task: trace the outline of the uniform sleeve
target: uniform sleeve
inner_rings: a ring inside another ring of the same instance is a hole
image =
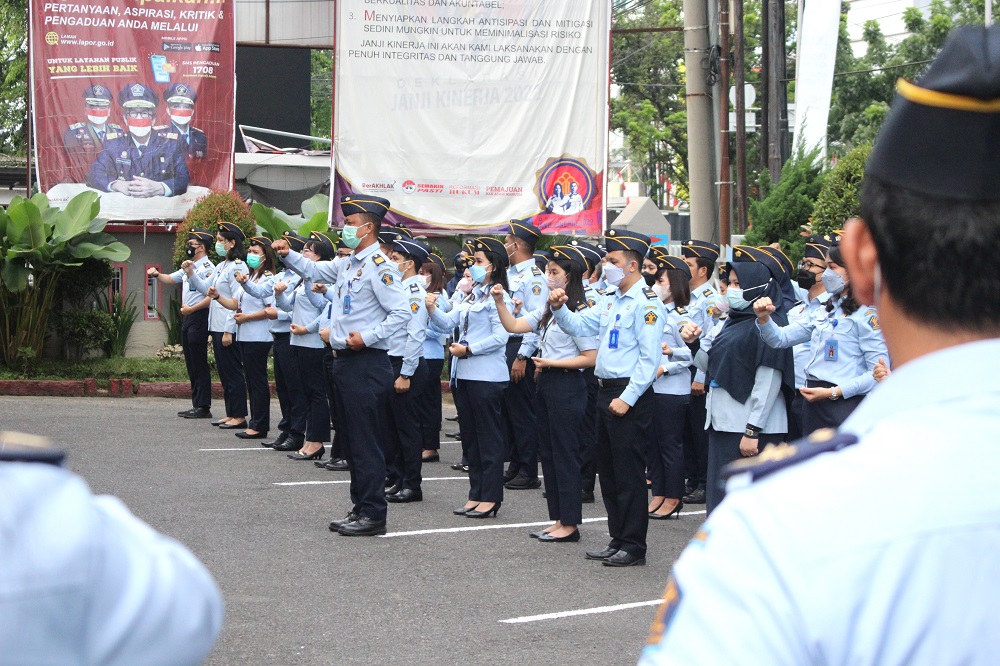
[[[185,276],[183,269],[179,269],[169,274],[173,282],[178,284],[182,283]]]
[[[750,410],[748,416],[748,424],[759,426],[766,423],[768,414],[779,398],[782,379],[782,372],[773,368],[765,366],[759,366],[756,370],[754,386],[748,399]]]
[[[290,249],[288,254],[283,258],[285,265],[298,274],[315,282],[322,282],[335,285],[339,274],[339,263],[332,261],[326,261],[314,262],[305,258],[300,254]]]
[[[765,344],[773,348],[788,348],[811,340],[812,334],[815,327],[811,322],[811,318],[806,318],[808,324],[801,321],[791,322],[783,327],[778,326],[773,319],[769,319],[768,323],[763,325],[755,321],[757,327]]]
[[[440,307],[435,307],[433,313],[429,314],[430,321],[438,328],[444,330],[447,334],[458,325],[460,319],[460,315],[464,308],[456,307],[449,311],[445,312]]]
[[[545,311],[543,307],[523,314],[522,319],[535,331],[537,331],[539,323]]]
[[[688,372],[693,360],[691,351],[684,342],[680,335],[678,327],[673,326],[669,342],[672,351],[672,355],[664,355],[661,360],[661,364],[664,369],[664,374],[670,375]]]
[[[529,280],[521,280],[524,285],[522,296],[522,311],[533,311],[543,307],[547,301],[549,291],[546,283],[531,271]],[[518,353],[528,357],[532,356],[539,346],[540,338],[537,332],[524,334]]]
[[[332,315],[332,304],[328,304],[326,308],[320,309],[319,314],[310,322],[305,327],[309,333],[318,333],[321,328],[329,328]]]
[[[256,298],[263,300],[273,295],[273,287],[275,280],[273,276],[268,279],[262,279],[259,283],[248,280],[240,286],[250,295]]]
[[[423,342],[426,336],[428,317],[425,305],[423,301],[423,294],[418,292],[419,299],[410,297],[409,302],[410,318],[406,325],[407,336],[404,348],[401,374],[412,376],[416,370],[423,355]],[[413,305],[417,305],[417,311],[413,310]]]
[[[235,297],[240,291],[241,287],[240,283],[236,280],[235,275],[237,271],[237,267],[231,265],[227,274],[223,276],[228,285],[229,293]],[[236,311],[224,307],[225,315],[224,332],[236,334],[238,327],[234,317]],[[241,264],[240,268],[246,267]]]
[[[374,343],[386,340],[401,327],[405,326],[411,314],[396,269],[392,267],[384,267],[378,273],[378,277],[370,278],[375,297],[383,309],[387,312],[387,316],[374,327],[368,331],[359,331],[366,346],[370,346]],[[387,283],[382,281],[383,275],[391,275],[393,279]]]
[[[778,557],[767,549],[774,547],[775,541],[761,539],[753,519],[768,515],[766,507],[746,508],[739,494],[731,494],[718,508],[684,551],[675,565],[660,609],[651,629],[648,642],[640,657],[639,666],[666,666],[670,665],[764,663],[776,666],[821,663],[809,648],[801,611],[792,597]]]
[[[312,283],[308,283],[308,279],[304,291],[305,295],[312,306],[318,309],[322,309],[329,305],[332,299],[327,298],[326,294],[330,294],[333,290],[328,287],[325,294],[320,294],[312,291]]]
[[[91,604],[87,610],[87,654],[81,663],[128,665],[133,664],[201,664],[212,650],[222,625],[223,603],[218,589],[212,577],[202,564],[181,544],[158,533],[131,514],[120,501],[112,497],[98,497],[93,499],[95,519],[93,560],[89,563],[94,580]]]
[[[510,335],[503,326],[498,313],[496,302],[491,299],[484,311],[488,313],[491,330],[490,335],[479,339],[467,340],[469,348],[477,355],[487,354],[501,348],[505,347]],[[513,313],[514,304],[510,299],[505,297],[504,302],[506,307]]]
[[[598,346],[598,342],[596,336],[573,336],[574,342],[580,352],[591,351],[596,350]]]
[[[294,292],[297,287],[288,289],[281,293],[276,295],[275,302],[278,309],[288,313],[293,312],[294,304],[292,300],[289,296],[289,294]]]
[[[189,278],[189,283],[198,291],[203,295],[206,296],[210,286],[198,273],[198,268],[196,265]],[[212,274],[208,277],[211,278]]]
[[[591,307],[579,312],[571,312],[565,305],[553,310],[553,315],[562,330],[572,336],[577,337],[598,336],[600,332],[600,306],[603,301],[598,301],[598,307]]]
[[[860,349],[863,355],[867,371],[848,382],[840,385],[844,399],[869,393],[876,385],[873,374],[879,358],[884,358],[888,364],[889,355],[880,326],[877,313],[874,309],[870,308],[859,319],[855,319],[855,329],[859,338]]]
[[[634,369],[628,385],[619,398],[632,407],[638,399],[652,384],[656,379],[656,374],[662,354],[662,348],[661,343],[663,326],[666,320],[666,313],[662,304],[656,299],[654,309],[650,310],[646,307],[636,307],[633,311],[633,326],[639,351],[638,361]],[[651,323],[646,321],[646,314],[650,312],[654,312],[656,316]]]

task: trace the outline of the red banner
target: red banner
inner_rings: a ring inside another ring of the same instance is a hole
[[[235,97],[235,41],[233,5],[221,0],[103,0],[90,4],[30,0],[32,105],[38,184],[54,205],[63,205],[79,192],[90,189],[101,193],[102,217],[121,220],[181,219],[196,200],[212,189],[230,190],[232,185]]]

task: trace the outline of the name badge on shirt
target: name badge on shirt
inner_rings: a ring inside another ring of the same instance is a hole
[[[619,345],[619,334],[618,325],[621,318],[621,314],[617,314],[615,320],[615,322],[609,334],[608,349],[617,349]]]
[[[351,295],[347,294],[343,299],[343,314],[349,314],[351,310]]]
[[[831,339],[826,341],[825,356],[825,361],[837,361],[839,353],[839,340]]]

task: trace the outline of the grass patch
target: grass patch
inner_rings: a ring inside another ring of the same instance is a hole
[[[26,379],[49,380],[82,380],[88,378],[96,378],[99,388],[107,388],[109,379],[116,378],[130,379],[137,383],[150,382],[189,382],[184,359],[128,358],[92,358],[78,363],[47,359],[35,360],[25,372],[0,366],[0,380],[19,380]],[[210,361],[211,381],[219,381],[218,372]],[[269,358],[269,379],[273,382],[273,366]]]

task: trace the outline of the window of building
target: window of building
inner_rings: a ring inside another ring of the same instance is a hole
[[[126,285],[126,264],[122,263],[112,263],[112,278],[109,287],[109,303],[113,300],[114,296],[120,294],[123,298],[127,298]]]

